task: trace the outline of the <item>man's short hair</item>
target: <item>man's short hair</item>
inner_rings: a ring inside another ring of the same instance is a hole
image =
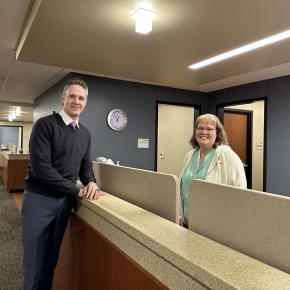
[[[82,79],[78,77],[74,77],[73,79],[69,80],[65,86],[63,91],[63,95],[65,95],[68,87],[72,85],[78,85],[84,88],[86,92],[86,93],[88,97],[88,87],[87,85]]]

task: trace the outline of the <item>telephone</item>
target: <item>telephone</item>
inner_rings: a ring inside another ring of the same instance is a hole
[[[95,159],[97,160],[95,161],[106,164],[115,165],[113,161],[111,159],[107,159],[104,157],[99,157]]]

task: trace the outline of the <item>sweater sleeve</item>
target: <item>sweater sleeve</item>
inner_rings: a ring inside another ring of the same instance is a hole
[[[247,184],[244,167],[242,162],[238,155],[231,149],[229,148],[230,149],[225,151],[226,167],[227,174],[228,180],[228,185],[244,188],[247,188]]]
[[[34,178],[38,180],[42,184],[46,187],[52,190],[59,192],[76,196],[79,192],[79,188],[72,182],[63,178],[55,169],[52,165],[51,158],[51,140],[53,132],[52,128],[43,120],[41,118],[34,124],[30,138],[29,144],[30,158],[31,169],[33,173]]]
[[[91,140],[90,140],[88,148],[84,157],[82,160],[79,175],[80,181],[81,179],[82,184],[86,186],[89,182],[96,182],[93,171],[92,166],[92,161],[90,153],[91,149]]]

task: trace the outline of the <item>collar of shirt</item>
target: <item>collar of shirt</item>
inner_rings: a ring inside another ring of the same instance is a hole
[[[59,112],[59,114],[62,118],[62,119],[66,125],[68,125],[72,122],[75,121],[78,128],[79,128],[79,126],[78,121],[80,120],[73,120],[63,111],[65,110],[61,110],[61,112]]]

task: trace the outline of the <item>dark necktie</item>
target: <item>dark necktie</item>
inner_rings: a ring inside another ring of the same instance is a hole
[[[71,125],[75,130],[76,128],[76,122],[74,121],[70,123],[70,127]]]

